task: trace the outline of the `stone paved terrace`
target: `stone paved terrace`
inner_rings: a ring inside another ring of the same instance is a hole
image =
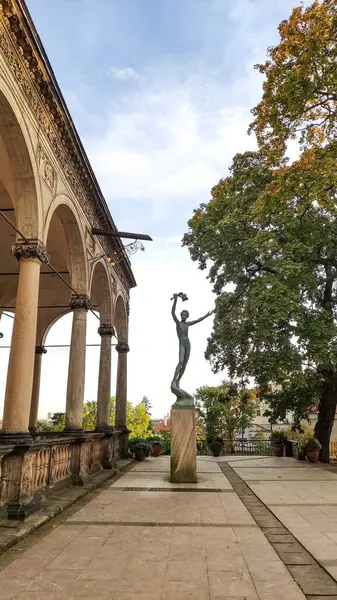
[[[170,484],[168,480],[169,458],[161,457],[137,464],[121,478],[105,488],[90,501],[80,503],[67,514],[42,527],[0,558],[0,600],[67,600],[84,599],[107,600],[302,600],[337,600],[337,476],[334,471],[288,459],[253,457],[203,457],[198,460],[199,483],[195,486]]]

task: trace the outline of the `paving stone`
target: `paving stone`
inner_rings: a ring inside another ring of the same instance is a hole
[[[66,511],[43,525],[8,553],[7,572],[15,577],[22,567],[26,575],[21,574],[22,587],[15,587],[12,580],[5,576],[5,562],[3,558],[4,573],[0,573],[0,600],[61,600],[225,600],[306,600],[294,578],[298,581],[310,600],[337,600],[337,585],[329,575],[296,540],[270,510],[224,462],[221,471],[203,469],[202,490],[212,482],[213,490],[224,489],[229,480],[233,486],[230,494],[213,492],[206,494],[188,490],[183,494],[170,490],[165,469],[169,470],[169,458],[147,459],[138,472],[138,465],[109,490],[91,492]],[[26,576],[35,574],[28,589]],[[327,515],[312,511],[322,521]],[[218,465],[214,458],[209,458],[210,465]],[[273,486],[283,485],[274,477]],[[53,509],[58,510],[58,501],[54,501]],[[308,521],[296,519],[300,525]],[[275,511],[282,511],[282,507],[275,507]],[[126,487],[136,490],[126,492]],[[291,485],[298,484],[294,478]]]
[[[303,551],[303,547],[298,543],[297,542],[293,542],[291,543],[273,543],[273,547],[279,554],[279,552],[286,553],[300,553]]]
[[[337,594],[337,583],[317,564],[315,565],[288,565],[289,570],[295,580],[300,586],[303,592],[306,594],[316,595],[321,594],[325,595],[330,594],[330,595]]]
[[[281,544],[285,543],[289,544],[290,543],[294,543],[294,538],[291,534],[287,533],[288,534],[282,534],[277,535],[273,534],[266,534],[266,536],[269,542],[273,544],[275,543],[279,543]]]
[[[307,600],[337,600],[337,595],[327,595],[321,596],[323,595],[307,595]]]
[[[278,526],[272,527],[263,527],[261,528],[264,534],[279,535],[284,535],[289,534],[289,531],[280,523],[279,522]]]
[[[309,553],[303,552],[296,553],[288,552],[282,553],[284,552],[278,552],[281,559],[285,565],[300,565],[298,564],[307,565],[312,565],[317,564],[315,560]]]

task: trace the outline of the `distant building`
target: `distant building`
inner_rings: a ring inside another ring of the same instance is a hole
[[[154,433],[158,434],[161,430],[164,430],[170,432],[171,426],[171,421],[168,414],[162,419],[153,419],[151,422],[153,429]]]

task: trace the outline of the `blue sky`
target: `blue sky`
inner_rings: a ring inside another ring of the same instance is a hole
[[[129,400],[136,403],[147,394],[154,407],[153,416],[160,416],[168,411],[173,400],[170,385],[177,358],[176,334],[170,314],[170,298],[173,292],[185,291],[190,298],[189,311],[196,318],[213,307],[214,301],[210,285],[180,244],[194,207],[208,200],[210,190],[226,173],[234,154],[255,147],[255,139],[246,133],[251,118],[250,109],[261,97],[262,78],[252,65],[265,59],[267,47],[278,42],[277,26],[299,2],[292,0],[130,0],[27,0],[28,6],[114,219],[120,229],[150,233],[154,239],[145,252],[135,256],[132,262],[138,285],[131,295],[129,374]],[[40,414],[64,409],[68,354],[68,349],[49,351],[45,357],[42,377]],[[209,319],[191,330],[192,354],[182,385],[192,393],[201,385],[219,383],[225,374],[214,375],[203,358],[207,339],[212,325]],[[89,349],[85,400],[95,399],[97,385],[98,349]],[[67,343],[70,335],[70,317],[53,327],[47,343]],[[89,316],[88,342],[97,344],[96,323]],[[0,402],[5,388],[0,379]],[[112,392],[114,385],[116,361],[114,357]]]
[[[148,226],[158,234],[180,235],[194,205],[206,199],[210,186],[224,173],[228,162],[229,140],[221,153],[224,140],[220,130],[232,112],[236,113],[254,104],[259,95],[260,77],[253,69],[253,64],[264,57],[266,48],[277,39],[277,24],[288,15],[294,0],[239,0],[234,3],[230,0],[62,0],[47,3],[43,0],[28,0],[28,4],[58,80],[117,222],[123,227]],[[124,162],[119,166],[107,160],[107,145],[112,158],[123,150]],[[198,172],[198,181],[185,181],[186,174],[195,179]],[[113,181],[113,173],[118,174],[117,183]],[[213,146],[217,140],[220,152]],[[172,181],[162,181],[166,176]]]

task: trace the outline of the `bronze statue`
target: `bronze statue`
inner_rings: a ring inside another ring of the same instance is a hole
[[[175,371],[173,380],[171,384],[171,391],[177,398],[176,405],[189,407],[194,406],[194,400],[192,396],[180,388],[180,381],[185,371],[190,355],[190,341],[188,335],[189,327],[202,321],[213,314],[214,311],[210,311],[202,317],[193,321],[187,321],[190,313],[186,310],[181,311],[181,320],[178,319],[175,312],[177,303],[179,296],[184,301],[188,300],[186,294],[180,293],[173,295],[173,302],[171,314],[176,324],[176,328],[179,341],[179,361]]]

